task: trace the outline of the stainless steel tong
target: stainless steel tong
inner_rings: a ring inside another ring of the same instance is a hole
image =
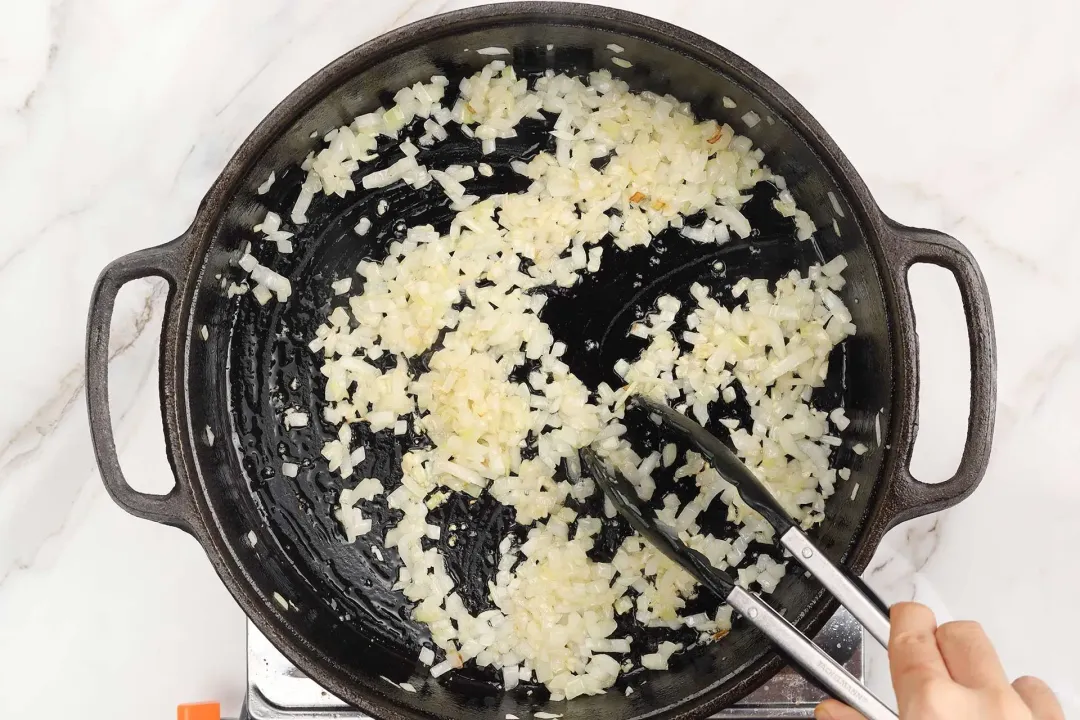
[[[897,715],[843,668],[777,612],[759,598],[736,585],[728,574],[717,569],[701,554],[686,545],[673,529],[645,516],[640,507],[636,491],[622,475],[608,468],[591,449],[584,449],[581,456],[590,474],[618,510],[639,533],[664,554],[681,565],[699,581],[766,635],[793,662],[821,683],[831,693],[872,720],[895,720]],[[658,416],[665,425],[684,436],[722,476],[736,487],[744,502],[764,517],[776,530],[782,545],[845,606],[878,641],[887,646],[890,630],[887,606],[857,578],[828,559],[795,524],[763,483],[718,439],[692,420],[666,406],[635,395],[630,401],[632,405]]]

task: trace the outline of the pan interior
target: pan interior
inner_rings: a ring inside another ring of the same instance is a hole
[[[540,709],[574,718],[624,718],[691,710],[704,695],[732,698],[749,690],[748,669],[762,662],[769,648],[759,633],[738,623],[724,641],[675,656],[671,672],[624,675],[607,695],[550,703],[542,686],[527,683],[503,694],[491,670],[468,667],[434,682],[416,659],[427,630],[410,618],[410,605],[392,587],[400,565],[395,551],[372,552],[398,517],[377,498],[373,531],[349,546],[332,515],[340,491],[362,477],[380,477],[388,492],[400,482],[400,455],[423,438],[386,432],[363,434],[367,457],[348,481],[328,472],[319,451],[336,429],[322,420],[321,357],[306,348],[316,328],[343,297],[334,295],[329,283],[349,275],[361,259],[380,259],[408,226],[428,223],[445,232],[453,213],[437,183],[420,190],[400,186],[315,199],[294,240],[295,253],[283,256],[249,230],[269,209],[287,218],[303,177],[298,161],[322,143],[316,137],[382,104],[399,88],[443,73],[456,93],[457,82],[491,60],[474,49],[499,45],[513,50],[505,60],[527,77],[550,69],[580,76],[606,66],[637,90],[671,94],[692,103],[696,114],[729,123],[766,152],[765,163],[786,177],[796,199],[820,228],[814,242],[797,242],[792,223],[772,210],[773,186],[759,183],[746,210],[756,236],[721,246],[696,244],[669,229],[648,248],[606,251],[601,270],[552,298],[541,317],[568,347],[567,362],[586,385],[621,384],[611,369],[617,359],[634,357],[644,344],[625,333],[666,292],[687,301],[690,282],[702,282],[730,300],[730,286],[742,276],[774,278],[843,252],[850,262],[843,296],[860,331],[835,351],[826,385],[814,398],[824,406],[846,405],[854,426],[846,435],[873,438],[875,418],[888,429],[892,371],[884,301],[875,263],[855,213],[820,157],[792,127],[791,118],[736,68],[714,68],[642,29],[631,33],[581,25],[553,16],[544,24],[523,20],[478,30],[449,26],[374,64],[341,76],[325,98],[304,110],[249,171],[225,210],[206,257],[192,327],[208,326],[208,340],[191,340],[188,392],[193,428],[209,427],[222,440],[197,443],[197,458],[214,518],[255,591],[266,603],[267,623],[295,642],[318,653],[348,694],[380,701],[392,713],[460,718],[526,716]],[[521,534],[510,511],[485,495],[474,503],[456,496],[428,516],[444,528],[438,545],[470,611],[488,607],[486,584],[498,560],[497,546],[509,531]],[[525,121],[516,139],[499,141],[496,153],[487,156],[452,123],[449,139],[423,151],[418,160],[432,168],[488,162],[495,175],[470,181],[470,192],[480,195],[521,190],[528,184],[508,164],[550,147],[549,122]],[[853,468],[852,481],[865,489],[852,500],[842,488],[828,503],[828,521],[812,535],[837,560],[855,544],[873,495],[881,453],[855,458],[847,444],[833,461]],[[259,262],[291,278],[293,298],[260,306],[249,296],[227,298],[220,288],[242,276],[235,262],[248,241]],[[769,600],[792,620],[807,619],[819,599],[817,586],[792,570]],[[660,639],[693,640],[628,624],[617,633],[634,635],[636,655],[654,650]],[[304,408],[313,420],[307,427],[285,431],[281,415],[290,407]],[[627,531],[620,521],[611,521],[596,552],[613,551]],[[631,427],[640,450],[658,442],[655,428],[646,423]],[[625,70],[611,65],[608,44],[619,43],[634,66]],[[740,117],[749,110],[772,119],[748,130]],[[281,476],[282,459],[300,462],[298,478]],[[278,179],[264,196],[254,192],[272,169]],[[411,695],[379,678],[414,684],[420,692]],[[352,230],[362,216],[373,223],[363,238]],[[463,529],[454,548],[447,544],[450,524]],[[387,152],[361,172],[390,164]],[[845,214],[839,217],[826,195],[833,192]],[[703,594],[695,603],[712,609],[716,600]],[[290,604],[287,612],[275,607],[274,592]],[[724,109],[723,96],[736,100],[737,110]],[[620,691],[629,681],[636,691],[628,698]]]

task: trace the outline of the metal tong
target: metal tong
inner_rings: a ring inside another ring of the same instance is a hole
[[[776,611],[756,596],[736,585],[729,575],[717,569],[700,553],[687,546],[673,529],[643,515],[635,488],[620,474],[611,470],[591,449],[587,448],[580,453],[589,473],[628,522],[661,552],[682,566],[704,585],[770,638],[777,647],[834,695],[871,720],[895,720],[897,715],[843,668]],[[723,477],[736,486],[744,502],[764,517],[777,531],[782,545],[845,606],[878,641],[887,646],[890,629],[886,605],[856,577],[830,561],[793,522],[768,489],[721,441],[692,420],[666,406],[635,395],[629,404],[659,416],[664,424],[683,435]]]

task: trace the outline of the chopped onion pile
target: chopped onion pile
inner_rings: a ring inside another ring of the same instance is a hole
[[[641,458],[629,444],[621,421],[629,394],[644,393],[706,422],[711,407],[745,397],[751,408],[751,427],[723,417],[741,458],[770,485],[783,505],[806,528],[820,521],[838,478],[829,458],[846,421],[841,408],[828,415],[809,406],[810,393],[825,380],[831,348],[856,330],[836,291],[843,287],[844,258],[781,279],[772,291],[765,280],[742,279],[730,299],[713,298],[703,285],[690,288],[696,305],[677,327],[681,302],[667,295],[631,333],[649,342],[640,355],[617,363],[624,386],[587,388],[561,359],[566,349],[542,319],[548,288],[568,287],[601,268],[608,234],[617,251],[650,244],[654,235],[672,226],[693,242],[720,243],[752,233],[741,208],[759,182],[772,180],[781,190],[775,209],[794,220],[800,240],[816,229],[748,138],[713,120],[697,121],[687,103],[646,92],[638,95],[604,69],[583,80],[549,72],[531,84],[498,59],[462,83],[448,110],[445,77],[398,91],[393,107],[364,115],[326,135],[326,147],[304,160],[305,178],[290,217],[299,225],[317,193],[344,195],[357,189],[352,176],[375,157],[378,136],[395,137],[418,117],[424,134],[396,145],[403,157],[359,180],[363,188],[437,183],[456,213],[445,235],[428,226],[412,226],[379,263],[365,260],[332,287],[349,301],[331,312],[308,346],[323,357],[324,419],[339,431],[321,450],[330,470],[346,479],[365,461],[364,447],[353,447],[353,424],[405,436],[411,428],[431,442],[403,453],[401,484],[388,489],[372,477],[341,491],[336,515],[350,543],[373,529],[364,504],[381,495],[404,516],[380,544],[397,550],[402,564],[395,587],[415,604],[414,617],[427,625],[437,650],[423,648],[418,659],[436,678],[469,662],[500,669],[507,690],[529,680],[544,683],[555,700],[605,692],[639,653],[641,666],[662,671],[682,645],[668,642],[642,649],[616,633],[620,614],[650,628],[693,628],[700,644],[715,641],[731,628],[731,608],[684,615],[698,588],[692,577],[635,534],[624,541],[608,564],[587,556],[605,519],[580,515],[566,504],[595,494],[595,483],[579,474],[577,451],[589,445],[630,479],[644,499],[655,494],[655,470],[674,466],[676,478],[692,478],[699,494],[684,505],[671,493],[657,515],[720,569],[737,568],[739,584],[771,593],[786,569],[767,555],[747,558],[750,541],[770,541],[774,532],[696,452],[680,458],[675,444]],[[477,497],[485,492],[515,510],[517,523],[532,527],[520,547],[509,534],[499,546],[498,572],[488,591],[494,609],[469,613],[437,547],[424,548],[423,539],[440,539],[444,529],[428,523],[428,512],[455,492]],[[468,189],[476,174],[492,176],[489,165],[429,168],[419,163],[423,148],[447,137],[446,124],[456,122],[488,154],[526,118],[554,117],[555,150],[511,166],[532,182],[526,192],[482,198]],[[245,254],[240,263],[250,274],[258,301],[289,298],[289,283]],[[730,540],[703,534],[697,520],[719,498],[740,533]],[[293,248],[279,217],[270,212],[258,229],[284,253]],[[283,418],[287,429],[308,424],[307,415],[291,409]],[[686,226],[684,218],[701,213],[707,218],[699,227]],[[372,225],[365,217],[354,231],[363,236]],[[300,467],[290,461],[282,473],[294,477]],[[408,361],[426,353],[422,371]],[[504,48],[484,48],[479,54],[505,54]]]
[[[276,213],[268,212],[262,222],[252,228],[256,232],[262,232],[264,240],[276,243],[278,252],[287,254],[292,252],[293,246],[290,238],[294,237],[294,233],[288,232],[281,229],[281,219]]]
[[[291,283],[287,278],[258,263],[254,256],[250,254],[243,254],[238,263],[241,268],[249,273],[251,279],[256,284],[252,290],[253,295],[260,304],[264,304],[275,296],[279,301],[283,302],[287,300],[291,293]]]
[[[831,449],[840,439],[829,435],[828,414],[810,407],[811,391],[825,382],[831,349],[855,331],[850,315],[834,291],[843,287],[844,258],[840,255],[828,264],[812,267],[806,279],[793,272],[777,282],[773,293],[765,280],[740,280],[732,293],[747,300],[732,311],[712,297],[704,286],[694,283],[690,292],[697,302],[680,337],[693,351],[682,354],[672,327],[680,305],[673,296],[660,297],[657,312],[631,328],[631,333],[650,341],[633,364],[622,360],[615,369],[626,382],[626,389],[669,403],[703,423],[708,423],[710,403],[735,401],[737,385],[751,408],[752,426],[747,431],[734,419],[723,419],[738,455],[771,489],[784,508],[807,528],[824,519],[824,502],[833,492],[837,479],[829,461]],[[692,522],[681,519],[705,510],[718,492],[729,507],[729,520],[745,524],[742,539],[771,542],[774,529],[744,504],[734,489],[692,452],[687,463],[677,474],[693,474],[703,494],[688,505],[675,528],[695,530]],[[652,478],[640,471],[640,460],[627,442],[611,438],[599,447],[637,486],[642,498],[652,497]],[[836,409],[830,418],[839,431],[848,425],[842,409]]]

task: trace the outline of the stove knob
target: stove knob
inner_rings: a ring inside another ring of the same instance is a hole
[[[199,703],[182,704],[177,707],[177,720],[221,720],[220,705],[218,702],[203,702]]]

